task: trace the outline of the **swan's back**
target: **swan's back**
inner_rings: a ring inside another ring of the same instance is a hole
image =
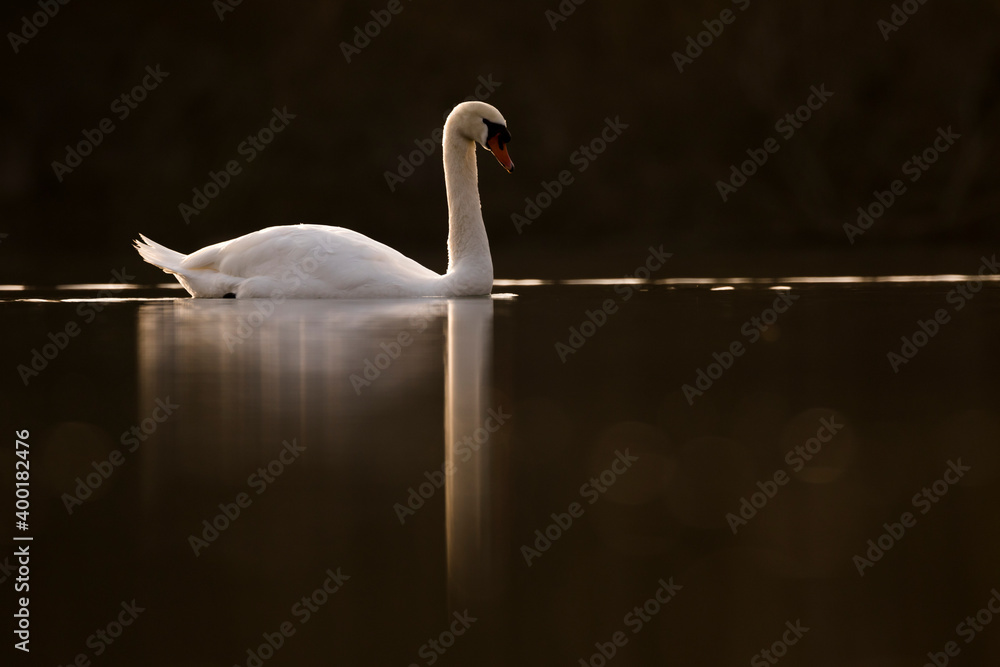
[[[229,293],[242,297],[294,296],[303,298],[417,296],[432,292],[442,277],[393,249],[362,234],[343,228],[320,225],[301,224],[266,228],[232,240],[212,245],[185,256],[143,238],[146,247],[136,244],[146,260],[176,275],[187,290],[197,297],[221,297]]]

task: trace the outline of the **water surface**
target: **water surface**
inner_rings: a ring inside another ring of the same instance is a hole
[[[1000,627],[960,625],[988,605],[1000,580],[998,409],[1000,297],[993,282],[973,292],[961,276],[871,280],[588,281],[584,284],[499,283],[493,298],[357,301],[190,300],[171,290],[133,290],[95,301],[98,288],[7,291],[1,307],[7,365],[7,431],[31,431],[32,664],[69,664],[82,653],[96,665],[303,665],[554,665],[769,664],[761,650],[789,665],[922,665],[953,640],[962,665],[995,664],[1000,657]]]

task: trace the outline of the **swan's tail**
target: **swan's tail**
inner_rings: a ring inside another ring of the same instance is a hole
[[[168,273],[177,274],[181,272],[181,263],[187,256],[165,247],[140,234],[141,240],[134,241],[134,246],[146,262],[158,267]]]

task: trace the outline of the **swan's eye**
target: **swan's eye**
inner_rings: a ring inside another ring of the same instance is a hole
[[[486,125],[488,130],[487,139],[487,143],[492,137],[497,137],[499,144],[501,148],[507,143],[511,142],[511,136],[506,126],[498,123],[494,123],[484,118],[483,121]]]

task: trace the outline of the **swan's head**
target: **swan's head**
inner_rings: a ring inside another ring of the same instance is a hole
[[[449,115],[445,127],[446,135],[451,128],[467,139],[478,143],[492,152],[502,166],[510,173],[515,169],[506,147],[511,140],[506,121],[495,107],[480,101],[468,101],[457,105]]]

